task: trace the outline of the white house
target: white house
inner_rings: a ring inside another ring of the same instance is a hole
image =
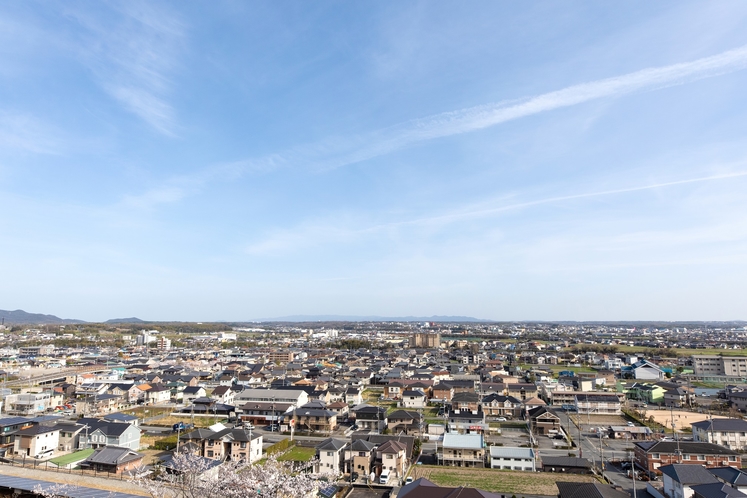
[[[718,483],[718,479],[709,472],[704,466],[687,464],[670,464],[659,468],[663,475],[664,495],[673,498],[691,498],[694,494],[691,485]]]
[[[529,448],[490,446],[490,467],[496,469],[527,471],[536,471],[535,456],[533,449]]]
[[[318,465],[318,472],[325,473],[331,473],[336,474],[342,472],[343,468],[344,449],[348,446],[346,441],[333,438],[328,438],[316,446],[317,456],[319,460]]]
[[[401,403],[403,407],[408,408],[425,408],[427,405],[427,397],[425,393],[418,389],[413,390],[405,390],[402,394],[402,399]]]
[[[645,360],[642,360],[632,365],[633,375],[635,379],[650,380],[662,380],[665,376],[665,375],[661,368],[657,365]]]

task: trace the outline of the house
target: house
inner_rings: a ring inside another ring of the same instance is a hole
[[[649,471],[653,471],[664,465],[675,464],[684,464],[699,465],[709,467],[721,467],[726,466],[741,468],[741,455],[735,451],[719,445],[705,442],[673,441],[647,441],[634,443],[635,462],[638,466]]]
[[[664,379],[665,375],[662,369],[657,365],[646,360],[640,360],[632,365],[631,368],[633,378],[645,380],[660,380]]]
[[[404,384],[400,381],[390,381],[384,388],[384,398],[390,399],[397,400],[401,398],[401,394],[404,390]]]
[[[459,487],[441,487],[424,478],[419,478],[401,488],[397,496],[399,498],[505,498],[505,494],[496,494],[475,488]]]
[[[305,406],[295,409],[281,416],[281,420],[293,424],[296,430],[319,432],[333,432],[337,426],[337,413],[321,408],[313,408]]]
[[[0,447],[8,448],[14,446],[14,437],[17,431],[23,428],[30,427],[34,424],[30,418],[20,417],[8,417],[4,418],[0,418]]]
[[[241,421],[261,426],[278,423],[282,415],[292,410],[293,405],[286,403],[260,402],[247,402],[237,408],[237,416]]]
[[[628,399],[640,401],[650,404],[659,404],[663,402],[666,390],[661,386],[649,383],[634,383],[628,390],[626,395]]]
[[[496,469],[527,471],[536,471],[534,449],[528,448],[508,447],[496,446],[489,446],[490,467]]]
[[[690,424],[692,425],[693,441],[703,441],[722,445],[730,449],[741,451],[747,447],[747,423],[744,419],[726,418],[716,418]]]
[[[149,404],[155,404],[166,403],[170,401],[171,395],[171,390],[167,387],[161,384],[152,384],[150,389],[146,391],[145,395],[146,403]]]
[[[401,405],[405,408],[425,408],[427,405],[427,398],[426,394],[422,391],[418,389],[411,389],[405,390],[402,394],[402,398]]]
[[[629,426],[610,426],[607,432],[609,437],[613,439],[632,440],[649,440],[654,437],[654,433],[649,427],[641,426]]]
[[[262,458],[262,452],[263,436],[254,435],[251,429],[241,428],[218,428],[218,430],[204,429],[198,429],[180,437],[180,441],[185,441],[189,443],[193,443],[199,452],[199,456],[217,460],[244,461],[254,462]]]
[[[57,422],[56,427],[60,429],[58,445],[58,451],[71,452],[81,447],[79,438],[86,425],[82,424],[78,424],[74,422],[69,422],[66,421],[62,422]]]
[[[37,424],[20,429],[15,435],[14,452],[18,455],[23,455],[34,458],[44,458],[51,457],[58,446],[60,429],[54,426],[49,426]]]
[[[344,455],[343,451],[347,446],[348,442],[333,438],[328,438],[316,446],[316,456],[319,458],[317,472],[337,474],[341,473],[343,469]]]
[[[214,389],[210,395],[210,398],[215,400],[221,403],[228,404],[233,404],[235,393],[231,388],[233,386],[227,385],[219,385]]]
[[[455,432],[481,432],[489,429],[489,425],[485,421],[484,413],[481,410],[476,412],[466,411],[452,411],[454,410],[448,412],[448,426],[450,431]]]
[[[519,418],[521,414],[521,407],[522,401],[512,396],[507,396],[496,393],[492,393],[483,397],[481,401],[483,411],[488,418],[504,417],[508,419]]]
[[[309,395],[305,390],[297,389],[246,389],[235,396],[235,403],[248,402],[265,402],[288,403],[295,407],[302,406],[309,402]]]
[[[360,430],[379,432],[380,434],[387,425],[386,409],[382,407],[372,406],[364,406],[364,407],[354,410],[355,416],[356,424]]]
[[[388,415],[387,419],[388,421],[387,427],[391,433],[397,434],[402,432],[406,434],[420,434],[422,430],[422,420],[421,415],[417,412],[402,410],[396,410]]]
[[[747,498],[746,494],[726,484],[720,483],[702,484],[692,486],[694,498]]]
[[[102,472],[115,473],[120,473],[137,468],[141,466],[144,455],[128,448],[112,446],[107,446],[96,449],[80,466]]]
[[[463,467],[485,467],[485,455],[484,442],[482,434],[465,434],[445,433],[443,439],[443,443],[438,449],[438,459],[441,465]]]
[[[672,464],[659,467],[662,474],[663,487],[665,495],[671,498],[691,498],[694,493],[691,487],[693,485],[715,483],[719,482],[717,478],[713,475],[704,467],[698,465],[678,464]]]
[[[542,471],[545,472],[571,473],[576,474],[592,474],[592,466],[590,461],[585,458],[566,456],[542,456]]]
[[[621,401],[617,394],[595,393],[582,394],[578,392],[575,396],[575,403],[577,414],[621,415]]]
[[[361,390],[357,388],[348,388],[345,393],[345,402],[349,405],[355,406],[361,404],[362,402]]]
[[[709,472],[715,476],[718,480],[735,488],[743,492],[747,491],[747,472],[731,467],[717,467],[708,469]]]
[[[558,431],[561,425],[560,418],[555,414],[553,410],[545,406],[539,406],[539,407],[529,410],[527,414],[529,418],[531,431],[535,434],[542,435],[548,435],[550,430]]]
[[[77,421],[78,424],[84,427],[84,432],[78,432],[79,448],[97,448],[107,446],[115,446],[128,448],[134,450],[138,450],[140,446],[140,438],[141,432],[139,428],[132,424],[116,422],[108,422],[103,420],[92,418],[82,418]]]
[[[476,413],[480,408],[480,397],[477,393],[471,392],[460,392],[454,394],[451,401],[451,409],[457,411],[468,411]]]
[[[390,474],[399,477],[404,477],[407,466],[407,446],[401,442],[394,440],[389,440],[378,446],[375,451],[376,455],[375,459],[375,463],[381,467],[381,471],[388,470]]]
[[[362,475],[366,475],[370,472],[376,456],[375,450],[377,444],[363,439],[357,439],[352,442],[352,444],[346,447],[344,458],[347,466],[346,471],[350,473],[351,463],[352,459],[352,470]]]

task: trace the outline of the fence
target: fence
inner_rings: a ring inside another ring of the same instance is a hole
[[[32,459],[25,459],[19,460],[4,458],[0,458],[0,465],[15,467],[26,468],[37,470],[74,475],[105,478],[119,480],[127,480],[134,476],[130,471],[125,470],[118,472],[103,471],[94,469],[73,469],[73,464],[68,468],[60,467],[54,464],[50,465],[49,462],[42,462]]]

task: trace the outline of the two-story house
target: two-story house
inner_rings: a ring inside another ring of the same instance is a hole
[[[422,391],[418,389],[408,389],[404,391],[403,390],[401,404],[405,408],[425,408],[427,405],[427,398],[426,394]]]
[[[376,449],[376,463],[381,465],[381,471],[388,470],[390,474],[400,477],[404,477],[405,472],[407,468],[407,446],[400,441],[390,440],[380,445]]]
[[[488,418],[504,417],[508,419],[519,418],[521,415],[521,407],[522,401],[512,396],[507,396],[497,393],[492,393],[483,397],[481,401],[483,411]]]
[[[443,465],[461,467],[485,467],[485,453],[484,442],[482,434],[462,434],[448,433],[444,434],[443,443],[438,450],[438,460]]]
[[[317,472],[325,473],[338,474],[342,472],[344,465],[344,449],[348,446],[348,442],[338,439],[332,438],[328,438],[316,446],[316,455],[318,459],[318,464]]]
[[[352,461],[352,471],[357,472],[361,475],[368,475],[372,469],[372,466],[375,460],[376,455],[375,451],[376,447],[375,443],[362,439],[356,439],[352,443],[346,447],[345,452],[346,471],[350,472]]]

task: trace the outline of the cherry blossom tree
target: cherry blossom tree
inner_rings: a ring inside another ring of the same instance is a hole
[[[336,480],[339,476],[328,474],[313,474],[305,471],[309,466],[313,469],[313,462],[302,467],[289,461],[279,461],[275,456],[270,456],[262,463],[248,465],[244,462],[225,462],[218,466],[212,460],[189,454],[180,454],[173,457],[169,466],[153,475],[136,477],[132,480],[154,498],[248,498],[256,497],[269,498],[298,498],[314,496],[319,489]]]

